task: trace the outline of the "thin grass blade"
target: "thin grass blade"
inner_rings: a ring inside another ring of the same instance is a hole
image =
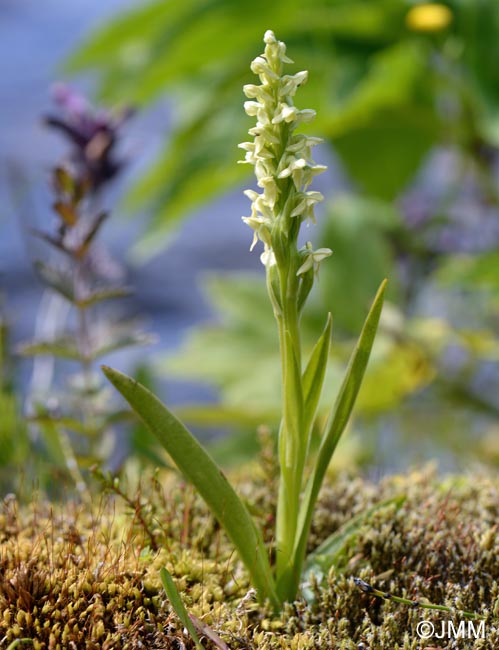
[[[394,505],[396,510],[403,504],[406,499],[406,495],[399,495],[380,502],[346,521],[339,529],[329,536],[307,557],[304,570],[306,573],[317,569],[328,570],[334,565],[340,562],[344,557],[346,545],[358,534],[361,529],[372,516],[381,510]]]
[[[203,646],[201,644],[194,625],[189,616],[171,575],[164,566],[160,571],[160,576],[163,586],[172,606],[181,622],[188,631],[198,650],[203,650]]]
[[[315,574],[317,580],[326,576],[331,568],[346,565],[348,548],[358,535],[365,524],[370,520],[373,515],[387,507],[394,505],[397,510],[406,500],[406,495],[399,495],[380,502],[346,521],[339,529],[325,539],[306,559],[303,574],[303,595],[310,605],[314,600],[314,596],[308,585],[311,574]]]

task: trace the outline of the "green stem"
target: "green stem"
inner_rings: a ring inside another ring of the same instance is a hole
[[[291,255],[289,267],[279,272],[281,310],[277,318],[280,346],[282,374],[282,405],[283,419],[279,433],[279,453],[281,473],[278,498],[276,530],[277,555],[276,578],[278,595],[283,601],[292,599],[295,594],[293,590],[293,553],[296,539],[301,490],[308,442],[306,433],[303,429],[304,420],[301,363],[301,345],[297,299],[299,280],[296,275],[296,262]]]
[[[447,606],[413,600],[393,595],[389,592],[385,592],[378,590],[359,578],[354,578],[355,583],[363,592],[386,600],[390,600],[398,604],[407,605],[411,607],[415,607],[454,614],[458,614],[463,617],[473,620],[484,620],[485,617],[477,613],[460,610],[453,608]]]
[[[91,334],[92,329],[89,309],[84,300],[87,282],[84,269],[87,255],[76,263],[74,280],[77,316],[78,320],[77,339],[79,354],[79,359],[83,384],[82,406],[81,413],[82,423],[86,431],[88,447],[87,452],[90,456],[94,453],[93,445],[98,429],[93,392],[94,359],[93,355],[94,351]]]
[[[59,441],[64,457],[67,470],[83,502],[88,505],[91,504],[92,500],[89,489],[80,470],[69,436],[64,428],[56,423],[56,430],[59,437]]]
[[[75,298],[74,305],[76,309],[78,321],[77,338],[78,349],[84,384],[84,394],[82,398],[82,422],[88,432],[92,430],[92,406],[90,397],[92,365],[90,354],[90,340],[86,309],[81,300],[83,280],[83,262],[75,260],[75,265],[73,273],[73,287]],[[75,485],[78,492],[85,503],[90,503],[91,499],[88,487],[79,468],[77,458],[69,436],[63,428],[57,425],[56,427],[67,470]]]

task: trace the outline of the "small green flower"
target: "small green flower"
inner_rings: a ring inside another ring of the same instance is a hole
[[[250,247],[251,252],[259,240],[263,241],[268,246],[270,246],[270,232],[269,228],[270,224],[270,220],[262,216],[255,215],[250,217],[243,217],[243,221],[248,225],[254,230],[254,237],[252,243]]]
[[[314,251],[311,242],[307,242],[306,246],[301,251],[305,258],[304,262],[297,271],[297,275],[301,275],[307,272],[308,270],[313,269],[315,275],[318,272],[321,261],[329,257],[332,253],[331,249],[327,248],[320,248]]]
[[[303,219],[309,219],[315,223],[315,220],[313,212],[313,206],[318,202],[323,200],[323,196],[320,192],[310,191],[311,192],[301,193],[301,201],[299,202],[291,213],[290,217],[300,217]]]

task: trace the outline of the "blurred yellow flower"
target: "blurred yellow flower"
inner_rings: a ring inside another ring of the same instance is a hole
[[[453,16],[452,12],[448,6],[440,3],[423,3],[415,6],[408,11],[406,18],[406,23],[409,29],[413,31],[428,32],[436,32],[445,29],[452,22]]]

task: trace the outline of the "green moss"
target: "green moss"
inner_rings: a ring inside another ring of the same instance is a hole
[[[250,588],[245,573],[221,530],[189,486],[168,478],[163,486],[151,479],[135,498],[136,508],[128,511],[122,500],[106,497],[91,510],[79,505],[56,506],[40,501],[21,508],[12,496],[4,499],[0,515],[0,648],[19,638],[32,638],[35,649],[55,648],[193,648],[191,640],[184,634],[160,586],[158,571],[165,564],[173,576],[189,611],[213,628],[232,649],[280,649],[337,648],[353,650],[439,647],[439,643],[419,641],[415,627],[422,619],[438,623],[449,615],[403,606],[362,593],[351,579],[357,575],[380,589],[408,598],[432,602],[491,616],[499,614],[497,522],[499,513],[498,480],[474,476],[440,479],[430,470],[387,478],[378,484],[346,476],[324,487],[315,515],[310,545],[311,549],[350,517],[376,502],[401,493],[408,495],[403,506],[379,509],[349,545],[343,566],[331,571],[324,585],[312,585],[316,597],[313,606],[301,601],[288,605],[278,619],[247,596]],[[265,531],[270,545],[274,507],[271,480],[261,477],[249,482],[240,477],[239,486]],[[450,648],[499,648],[499,633],[489,619],[485,639],[457,639]]]

